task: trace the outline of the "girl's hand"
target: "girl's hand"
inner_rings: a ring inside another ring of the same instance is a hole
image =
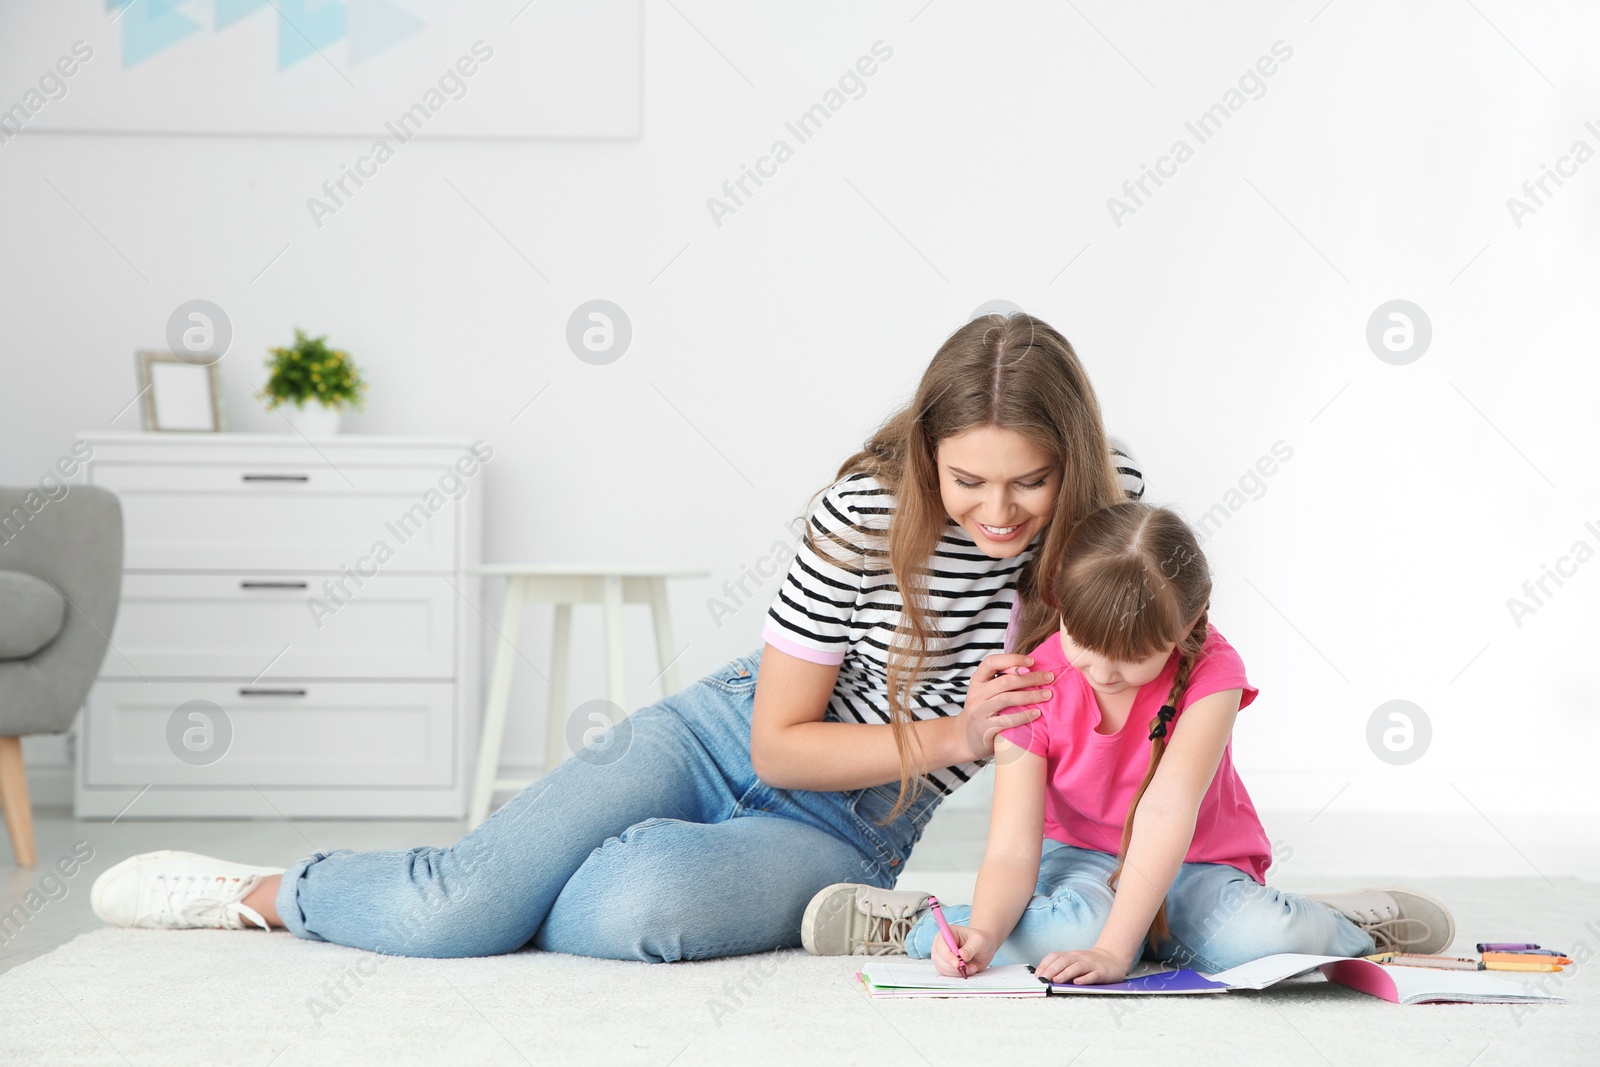
[[[987,934],[971,928],[952,924],[951,929],[961,950],[961,958],[965,963],[967,975],[971,976],[985,969],[991,961],[998,947]],[[941,933],[935,933],[932,956],[937,973],[949,977],[959,977],[960,971],[956,959]]]
[[[1102,948],[1048,953],[1034,971],[1037,976],[1062,984],[1070,983],[1080,985],[1113,983],[1125,980],[1132,961],[1123,960]]]
[[[1051,690],[1040,687],[1054,681],[1054,672],[1015,674],[1017,669],[1032,665],[1032,657],[1020,654],[995,654],[985,658],[975,671],[969,686],[964,708],[959,717],[964,743],[972,755],[963,762],[989,758],[994,752],[994,737],[1003,730],[1032,721],[1042,713],[1037,707],[1014,710],[1021,705],[1035,704],[1050,699]]]

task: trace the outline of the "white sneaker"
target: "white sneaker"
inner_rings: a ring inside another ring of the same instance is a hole
[[[905,954],[905,938],[929,897],[926,893],[881,889],[867,884],[837,883],[818,892],[807,906],[802,923],[802,941],[806,950],[816,955],[874,955]]]
[[[1455,939],[1455,924],[1449,909],[1436,898],[1410,889],[1392,888],[1371,888],[1340,894],[1309,895],[1309,898],[1335,910],[1372,936],[1378,952],[1439,953],[1448,948]]]
[[[262,877],[284,873],[282,868],[247,866],[187,852],[164,850],[131,856],[99,875],[91,890],[91,908],[100,919],[115,926],[157,929],[191,929],[195,928],[246,929],[245,918],[268,931],[271,927],[259,913],[241,902],[255,887]]]

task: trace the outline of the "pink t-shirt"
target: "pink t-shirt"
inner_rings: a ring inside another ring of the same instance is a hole
[[[1054,694],[1035,721],[1004,731],[1000,736],[1047,759],[1047,786],[1044,823],[1045,836],[1070,845],[1117,854],[1129,806],[1147,769],[1150,750],[1149,726],[1171,690],[1179,662],[1176,650],[1159,677],[1139,689],[1123,729],[1109,736],[1094,732],[1102,717],[1093,690],[1082,673],[1067,663],[1058,634],[1054,634],[1030,653],[1035,661],[1030,671],[1055,671]],[[1231,739],[1198,810],[1195,832],[1184,862],[1220,863],[1237,867],[1262,884],[1272,856],[1269,842],[1252,803],[1231,761]],[[1193,702],[1220,691],[1241,688],[1241,708],[1250,704],[1259,691],[1248,683],[1240,656],[1211,626],[1171,728],[1174,734],[1182,730],[1183,713]]]

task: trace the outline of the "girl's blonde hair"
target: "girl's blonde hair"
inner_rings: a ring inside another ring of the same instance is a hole
[[[1081,516],[1123,498],[1093,388],[1070,343],[1046,322],[1021,312],[978,317],[956,330],[940,347],[923,375],[911,403],[890,417],[860,451],[843,462],[835,480],[854,474],[872,475],[896,498],[887,536],[887,560],[904,604],[889,652],[887,683],[890,719],[900,759],[900,793],[885,823],[901,815],[925,788],[921,776],[912,772],[918,761],[909,705],[932,645],[944,635],[932,621],[927,598],[928,571],[948,518],[942,502],[934,451],[941,440],[985,425],[1016,432],[1048,455],[1060,471],[1061,487],[1041,547],[1019,573],[1017,597],[1023,608],[1021,630],[1053,625],[1054,613],[1039,600],[1036,575],[1057,570],[1066,535]],[[816,528],[807,526],[807,544],[827,558],[838,559],[819,544]],[[854,548],[840,538],[830,538],[848,554]]]
[[[1208,609],[1213,580],[1192,529],[1173,511],[1127,500],[1092,513],[1076,524],[1065,544],[1065,565],[1054,571],[1042,595],[1058,615],[1060,627],[1078,646],[1120,662],[1139,661],[1173,646],[1180,657],[1176,677],[1159,713],[1148,725],[1153,736],[1146,774],[1128,808],[1115,868],[1107,880],[1115,888],[1123,870],[1138,805],[1155,774],[1164,753],[1170,728],[1208,634]],[[1165,901],[1153,920],[1148,937],[1153,950],[1169,935]]]

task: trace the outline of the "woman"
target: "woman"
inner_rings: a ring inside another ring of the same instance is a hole
[[[1007,634],[1034,630],[1048,611],[1035,594],[1040,560],[1050,569],[1073,522],[1096,508],[1143,491],[1133,463],[1107,444],[1095,395],[1070,344],[1048,324],[1021,313],[975,319],[951,334],[928,367],[913,400],[847,461],[811,511],[807,534],[768,615],[764,647],[629,718],[521,793],[450,848],[316,853],[284,871],[169,851],[133,856],[102,874],[91,895],[96,914],[112,924],[161,928],[283,926],[298,936],[422,958],[493,955],[526,946],[598,957],[667,961],[725,956],[799,945],[806,902],[822,887],[847,881],[890,888],[938,802],[965,782],[991,757],[996,733],[1035,717],[1051,677],[1013,673],[1028,657],[1005,653]]]

